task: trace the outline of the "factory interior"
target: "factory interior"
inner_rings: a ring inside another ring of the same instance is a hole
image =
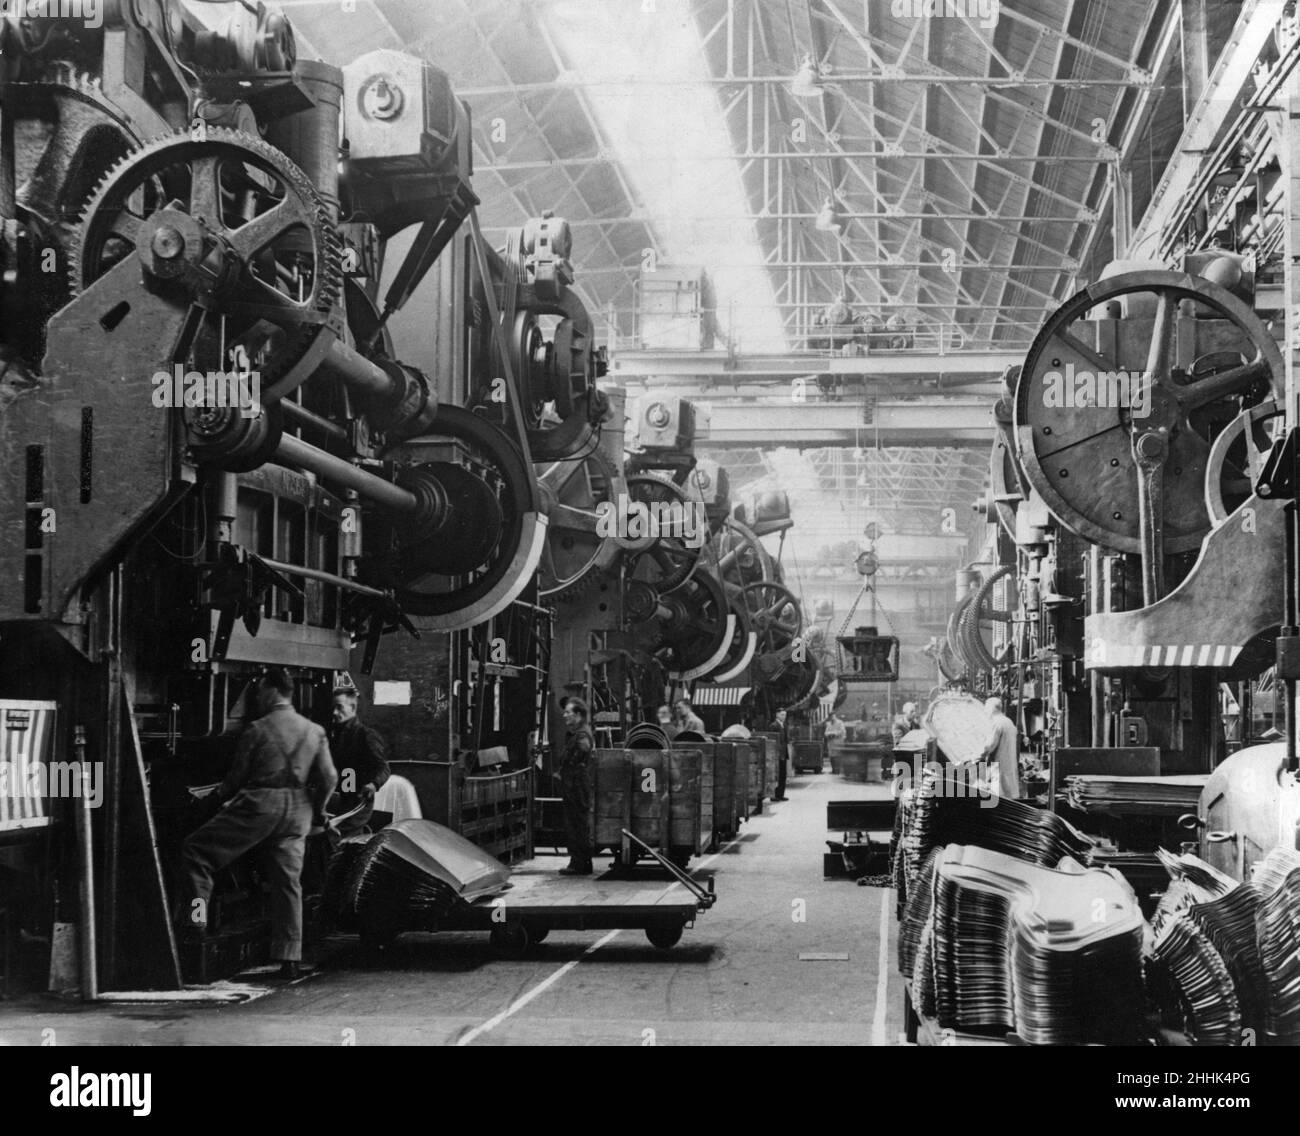
[[[1300,1045],[1300,527],[1300,13],[1294,0],[21,0],[0,7],[0,1045],[633,1045],[1253,1049]]]

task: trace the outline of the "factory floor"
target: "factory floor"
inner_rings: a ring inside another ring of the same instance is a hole
[[[354,1044],[363,1045],[468,1044],[783,1044],[899,1044],[902,1027],[902,987],[896,971],[892,889],[856,886],[851,878],[823,879],[826,826],[827,801],[885,797],[887,785],[848,783],[830,772],[791,777],[787,799],[745,823],[737,841],[691,864],[698,877],[713,875],[718,899],[671,951],[658,951],[640,931],[555,932],[529,957],[515,962],[495,958],[482,934],[406,935],[388,950],[382,967],[366,966],[354,945],[328,952],[319,971],[235,1006],[103,1005],[87,1008],[45,1001],[0,1004],[0,1044],[40,1044],[42,1031],[53,1028],[61,1044]]]

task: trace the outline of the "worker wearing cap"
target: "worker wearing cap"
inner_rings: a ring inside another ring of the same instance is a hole
[[[588,723],[589,713],[586,703],[580,699],[570,697],[563,702],[563,717],[567,730],[559,768],[562,790],[566,837],[570,858],[569,864],[559,872],[564,875],[589,875],[593,872],[591,834],[592,787],[590,766],[595,747],[593,731]]]
[[[916,704],[912,702],[906,702],[903,706],[899,714],[895,716],[892,726],[893,741],[896,746],[907,733],[920,727],[920,722]]]
[[[383,739],[377,731],[363,723],[357,715],[359,695],[355,688],[343,687],[334,691],[329,741],[331,753],[339,776],[338,791],[331,810],[337,814],[346,813],[361,805],[361,810],[340,824],[338,831],[342,837],[363,831],[372,817],[375,793],[386,783],[390,775]]]
[[[301,878],[306,840],[313,823],[324,824],[323,811],[338,778],[323,727],[297,713],[292,704],[293,682],[282,668],[272,667],[257,684],[257,704],[262,716],[241,734],[231,767],[217,794],[226,804],[214,817],[184,840],[181,857],[190,895],[182,909],[184,929],[203,934],[216,872],[259,845],[268,849],[272,959],[281,961],[281,977],[296,978],[302,954],[303,923]]]

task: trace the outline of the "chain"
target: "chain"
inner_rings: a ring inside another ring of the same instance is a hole
[[[867,577],[845,618],[837,634],[837,638],[844,636],[863,597],[870,591],[874,593],[874,586],[870,577]],[[877,593],[875,595],[877,612],[882,618],[889,634],[894,634],[892,622]]]

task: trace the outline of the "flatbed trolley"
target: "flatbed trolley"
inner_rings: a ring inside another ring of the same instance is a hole
[[[488,931],[493,949],[504,958],[520,958],[554,930],[642,929],[653,946],[666,951],[678,943],[686,927],[693,925],[697,916],[712,907],[716,899],[711,878],[705,883],[695,880],[625,829],[623,834],[640,845],[674,877],[674,884],[628,879],[560,876],[554,869],[541,867],[538,860],[523,861],[512,869],[510,890],[458,906],[455,910],[432,925],[404,928],[411,931],[438,932]],[[367,947],[384,947],[402,932],[388,928],[383,932],[362,927],[361,940]]]

